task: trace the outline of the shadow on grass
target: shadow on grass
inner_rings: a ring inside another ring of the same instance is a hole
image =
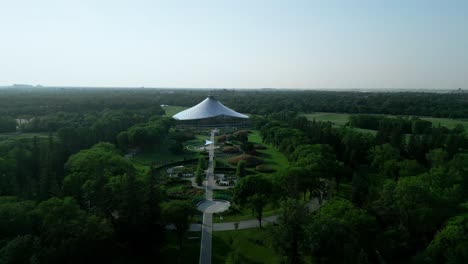
[[[279,263],[279,259],[275,252],[272,249],[270,245],[270,238],[266,229],[254,229],[231,231],[225,231],[215,232],[213,238],[213,263],[226,263],[226,259],[230,258],[236,263],[245,263],[249,264],[264,263]]]
[[[227,255],[230,253],[232,244],[230,245],[224,240],[219,237],[213,235],[212,240],[213,238],[212,245],[213,243],[212,259],[212,263],[216,264],[217,263],[225,263],[226,261]]]
[[[189,232],[186,237],[183,243],[182,247],[183,248],[179,250],[177,238],[175,232],[169,231],[166,237],[167,241],[166,245],[161,250],[161,263],[198,263],[199,259],[200,243],[200,232]]]

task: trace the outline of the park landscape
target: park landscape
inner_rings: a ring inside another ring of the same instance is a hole
[[[157,89],[133,91],[129,99],[127,90],[112,90],[115,98],[96,105],[109,91],[95,90],[84,93],[70,88],[63,91],[45,88],[39,91],[28,91],[29,97],[17,90],[1,89],[0,99],[10,107],[2,108],[0,152],[0,257],[1,263],[23,263],[34,260],[58,263],[72,259],[77,263],[92,260],[141,263],[157,260],[163,263],[296,263],[357,263],[382,261],[396,263],[404,261],[439,263],[448,259],[463,260],[465,251],[466,208],[467,121],[463,119],[409,115],[376,108],[369,113],[311,111],[321,105],[295,104],[299,109],[291,109],[288,102],[300,96],[312,101],[317,97],[341,96],[334,92],[289,92],[289,98],[280,92],[255,92],[189,91],[197,100],[185,96],[186,91],[165,92]],[[229,108],[249,110],[249,127],[186,127],[172,117],[215,93]],[[463,118],[466,113],[464,95],[434,94],[439,102],[441,96],[454,101],[452,112]],[[41,105],[26,110],[20,105],[38,96],[45,100],[49,110],[43,111]],[[275,110],[269,110],[265,98],[274,99],[279,93],[285,105],[277,104]],[[203,231],[210,226],[210,253],[204,252]],[[402,103],[391,93],[377,95],[386,97],[389,105]],[[349,248],[336,252],[337,243],[345,243]],[[349,104],[356,98],[369,95],[353,92]],[[19,118],[29,120],[18,126],[14,120]],[[207,207],[211,216],[210,224],[206,224]],[[420,94],[408,92],[405,96],[417,98]],[[239,101],[247,95],[250,101]],[[207,196],[207,184],[212,193]],[[65,99],[73,101],[64,106]]]
[[[0,230],[0,264],[150,264],[467,264],[468,258],[468,1],[405,0],[379,1],[365,0],[279,1],[259,0],[213,1],[18,0],[2,2],[0,20]]]

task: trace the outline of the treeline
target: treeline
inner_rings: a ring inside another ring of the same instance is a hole
[[[42,200],[54,196],[60,196],[63,180],[66,176],[65,163],[73,154],[90,147],[99,142],[106,142],[117,143],[123,154],[129,147],[142,148],[151,148],[156,144],[168,138],[170,128],[172,121],[166,118],[154,117],[149,122],[132,125],[134,121],[131,116],[121,115],[110,115],[105,119],[97,120],[92,127],[65,127],[59,129],[56,136],[50,134],[45,137],[37,137],[1,142],[0,147],[0,195],[12,195],[29,199]]]
[[[287,110],[306,113],[315,112],[328,112],[399,115],[444,117],[457,118],[468,118],[468,93],[459,94],[441,93],[403,92],[396,93],[382,92],[344,92],[322,91],[282,91],[260,90],[187,90],[149,89],[96,89],[45,88],[41,89],[0,89],[0,114],[10,116],[31,118],[60,112],[75,113],[97,112],[117,109],[158,111],[159,105],[164,104],[190,107],[200,102],[210,94],[215,96],[228,106],[240,112],[262,115],[267,115],[275,112]]]
[[[147,263],[157,261],[166,240],[164,227],[169,223],[175,223],[180,247],[195,210],[190,202],[168,200],[156,181],[157,172],[142,173],[134,168],[131,162],[123,157],[121,152],[111,143],[99,143],[87,149],[80,150],[64,161],[60,159],[60,142],[51,136],[45,139],[34,139],[31,146],[25,142],[14,142],[6,152],[0,160],[0,263],[80,263],[93,262],[132,263]]]
[[[407,142],[400,134],[387,131],[388,126],[381,126],[379,132],[388,136],[365,134],[349,128],[335,128],[328,122],[310,121],[291,112],[281,112],[268,119],[260,119],[256,122],[265,143],[272,144],[286,154],[291,166],[279,172],[270,181],[276,198],[266,192],[266,198],[280,200],[282,211],[278,219],[278,226],[273,229],[274,246],[286,263],[300,263],[310,258],[319,263],[463,263],[467,261],[466,248],[468,241],[464,235],[467,231],[468,172],[467,133],[460,128],[450,130],[442,127],[431,127],[424,130],[423,134],[412,134]],[[315,213],[311,213],[303,200],[308,197],[316,198],[321,202],[327,202]],[[244,182],[253,187],[256,181],[242,179],[237,189],[241,188]],[[254,194],[250,204],[255,205]],[[265,177],[258,175],[249,177]]]
[[[118,146],[123,150],[127,150],[130,146],[137,147],[143,150],[151,148],[156,144],[161,142],[165,139],[169,132],[169,128],[174,124],[174,120],[170,119],[152,118],[149,122],[145,123],[140,123],[132,126],[126,131],[120,132],[117,136],[117,140]]]
[[[12,132],[16,131],[16,121],[14,118],[7,116],[0,116],[0,133],[8,132]]]
[[[169,145],[179,143],[189,136],[179,133],[170,134],[169,129],[173,124],[172,120],[160,116],[163,112],[159,106],[146,108],[121,109],[87,109],[82,112],[68,112],[48,113],[32,118],[30,122],[22,125],[21,130],[31,132],[49,132],[39,136],[0,141],[0,263],[83,263],[87,262],[142,263],[157,260],[165,242],[164,227],[168,222],[189,222],[194,212],[186,209],[193,209],[190,203],[168,203],[164,193],[155,183],[156,172],[140,173],[123,156],[129,148],[149,149],[164,141]],[[177,229],[182,238],[187,229]]]
[[[384,130],[382,129],[391,130],[397,128],[403,133],[408,134],[421,134],[432,127],[432,122],[415,117],[390,117],[378,115],[352,115],[348,117],[350,126],[358,128],[376,130]]]
[[[153,175],[138,175],[131,163],[123,158],[112,144],[100,143],[90,148],[79,152],[71,156],[65,164],[65,178],[61,181],[55,177],[56,173],[52,168],[47,169],[47,178],[39,177],[40,198],[26,200],[3,194],[0,200],[0,263],[79,263],[100,261],[118,263],[139,262],[146,259],[157,258],[160,247],[164,240],[163,231],[164,223],[161,214],[162,193],[156,185]],[[36,182],[28,178],[31,185]]]

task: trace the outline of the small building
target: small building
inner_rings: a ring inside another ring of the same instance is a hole
[[[178,113],[173,116],[177,121],[179,127],[228,127],[246,127],[249,125],[248,116],[237,112],[225,106],[212,96],[208,96],[205,100],[194,106]]]

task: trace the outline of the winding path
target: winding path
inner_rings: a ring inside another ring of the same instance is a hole
[[[212,224],[212,231],[224,231],[235,230],[235,223],[239,223],[238,229],[244,229],[255,228],[259,227],[259,223],[257,219],[252,219],[248,220],[234,222],[216,223]],[[318,210],[321,206],[318,201],[318,199],[314,199],[308,203],[309,210],[312,212]],[[276,222],[278,215],[263,217],[262,220],[262,226]],[[190,227],[190,231],[197,232],[201,231],[201,224],[192,223]],[[322,205],[326,203],[326,201],[323,201]],[[167,227],[170,228],[174,227]]]

